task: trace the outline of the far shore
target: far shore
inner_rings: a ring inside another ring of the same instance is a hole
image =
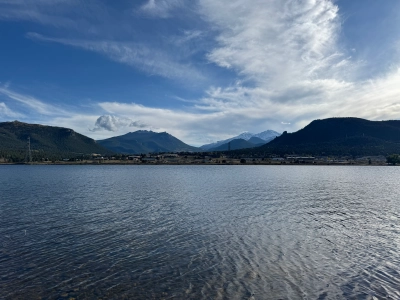
[[[187,162],[147,162],[147,163],[127,161],[94,161],[88,160],[86,161],[71,161],[63,162],[65,161],[47,162],[32,162],[28,163],[20,162],[18,163],[0,162],[0,165],[48,165],[46,166],[55,165],[91,165],[95,166],[114,165],[126,165],[137,166],[141,165],[146,166],[153,165],[151,166],[172,165],[195,165],[199,166],[210,165],[216,166],[217,165],[223,165],[227,166],[231,165],[254,166],[258,165],[269,166],[394,166],[391,164],[380,162],[372,162],[370,165],[369,163],[353,161],[349,162],[317,162],[311,163],[279,162],[251,161],[244,163],[239,162],[241,161],[234,161],[222,163],[210,162],[199,163]]]

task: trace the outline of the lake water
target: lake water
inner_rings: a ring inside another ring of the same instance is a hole
[[[400,299],[400,167],[272,166],[4,166],[0,167],[0,299],[286,299]]]

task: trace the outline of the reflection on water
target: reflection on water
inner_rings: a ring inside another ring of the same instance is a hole
[[[0,166],[0,299],[133,299],[367,299],[400,299],[400,201],[398,183],[400,179],[400,168],[390,167],[261,166]]]

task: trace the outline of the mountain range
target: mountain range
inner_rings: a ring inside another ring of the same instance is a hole
[[[235,142],[235,145],[239,146],[240,144],[247,147],[236,148],[236,149],[256,147],[269,142],[281,134],[275,131],[271,130],[267,130],[260,133],[254,134],[249,132],[245,132],[237,136],[224,140],[218,141],[214,143],[202,145],[200,148],[206,151],[220,151],[215,149],[221,149],[228,150],[228,143],[234,140],[239,140],[241,139],[245,141],[249,142],[249,144],[244,143],[240,141]],[[231,150],[233,150],[232,143],[231,144]]]
[[[152,131],[140,130],[135,132],[131,132],[124,135],[96,141],[102,146],[115,152],[126,154],[137,154],[155,152],[199,152],[198,148],[188,145],[171,135],[165,132],[157,133]]]
[[[159,133],[151,131],[139,130],[139,131],[127,133],[127,134],[97,141],[102,146],[115,152],[126,154],[136,154],[156,152],[191,152],[214,151],[223,151],[229,149],[229,142],[231,143],[230,148],[231,150],[256,147],[264,144],[279,135],[277,132],[270,130],[257,134],[253,134],[247,132],[235,137],[215,143],[203,146],[199,148],[188,145],[171,135],[165,132]]]
[[[186,144],[166,132],[159,133],[142,130],[103,140],[97,141],[77,133],[71,129],[65,128],[23,123],[17,121],[0,123],[0,158],[7,158],[13,161],[23,161],[27,151],[27,139],[30,138],[32,156],[37,159],[47,158],[52,159],[70,158],[88,155],[95,153],[104,155],[116,153],[129,154],[134,154],[156,152],[191,152],[222,151],[233,150],[235,155],[249,154],[266,155],[284,155],[343,156],[388,155],[400,152],[400,120],[382,121],[373,121],[357,118],[330,118],[321,120],[316,120],[297,132],[289,133],[285,132],[281,135],[271,130],[256,135],[249,133],[244,133],[236,137],[197,148]]]

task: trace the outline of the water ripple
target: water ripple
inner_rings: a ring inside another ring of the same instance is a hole
[[[398,189],[400,170],[396,168],[285,166],[95,166],[0,166],[0,299],[207,299],[400,299],[400,199]]]

